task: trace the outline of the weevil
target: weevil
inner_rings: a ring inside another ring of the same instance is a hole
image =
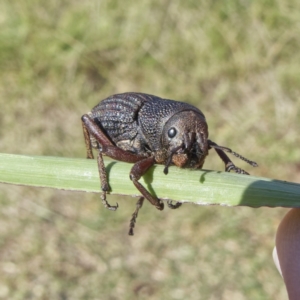
[[[208,138],[208,126],[204,114],[197,108],[184,102],[160,98],[156,96],[142,93],[127,92],[127,93],[113,95],[103,100],[88,113],[81,117],[87,152],[87,158],[94,159],[92,148],[98,149],[97,160],[102,191],[101,198],[104,206],[110,210],[118,209],[118,204],[111,206],[106,199],[106,195],[109,190],[109,185],[103,159],[103,154],[117,160],[134,164],[130,172],[129,177],[142,196],[138,201],[130,222],[129,235],[133,235],[133,231],[139,211],[145,198],[159,210],[164,210],[164,203],[158,198],[149,193],[139,180],[153,164],[164,164],[164,174],[168,174],[169,165],[174,165],[180,167],[201,169],[210,149],[214,149],[224,163],[226,172],[232,171],[242,174],[249,174],[245,171],[234,165],[225,152],[230,153],[255,167],[257,163],[246,158],[226,147],[220,146]],[[180,202],[167,201],[168,207],[175,209],[181,206]]]

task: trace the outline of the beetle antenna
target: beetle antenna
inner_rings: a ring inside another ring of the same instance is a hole
[[[171,149],[171,153],[166,162],[165,166],[164,171],[163,171],[166,176],[168,173],[168,169],[172,161],[172,158],[175,153],[180,149],[182,148],[183,144],[181,144],[181,145],[177,147],[172,150]]]
[[[209,147],[210,147],[224,151],[230,153],[240,159],[243,160],[249,164],[254,167],[258,167],[258,164],[255,162],[248,159],[237,153],[233,151],[229,148],[222,146],[220,146],[213,142],[209,140],[208,141]]]

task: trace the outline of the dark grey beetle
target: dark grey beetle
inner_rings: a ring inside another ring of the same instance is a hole
[[[149,193],[138,180],[146,173],[149,168],[155,164],[165,164],[164,173],[168,174],[168,166],[173,165],[180,167],[201,169],[209,150],[213,147],[224,163],[226,172],[234,171],[241,174],[249,174],[235,165],[224,152],[228,152],[245,161],[255,167],[256,163],[247,159],[228,148],[220,146],[208,139],[208,128],[204,114],[197,108],[186,103],[172,100],[164,99],[152,95],[131,92],[113,95],[105,99],[93,108],[91,112],[82,116],[82,123],[88,158],[93,159],[92,147],[98,150],[97,158],[102,191],[101,198],[105,207],[111,210],[116,210],[119,205],[111,206],[106,199],[106,194],[109,190],[107,176],[102,155],[106,155],[114,159],[135,164],[130,171],[130,178],[143,197],[138,200],[136,209],[131,218],[129,235],[133,235],[133,230],[139,210],[142,206],[145,197],[158,209],[163,211],[164,205],[162,201]],[[173,204],[168,200],[168,206],[174,209],[179,207],[182,203]]]

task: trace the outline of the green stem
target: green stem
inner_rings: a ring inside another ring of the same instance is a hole
[[[204,170],[181,169],[176,167],[171,167],[167,177],[163,172],[163,166],[157,164],[146,173],[140,181],[151,193],[163,199],[171,199],[176,201],[189,202],[204,205],[216,204],[230,206],[240,205],[256,207],[265,206],[276,207],[280,206],[287,207],[300,207],[300,184],[237,174]],[[97,164],[95,160],[69,158],[32,156],[5,154],[0,154],[0,183],[45,187],[69,190],[91,192],[100,192],[100,185]],[[111,194],[117,194],[137,196],[140,194],[129,179],[129,173],[132,166],[131,164],[105,159],[105,163],[111,189]]]

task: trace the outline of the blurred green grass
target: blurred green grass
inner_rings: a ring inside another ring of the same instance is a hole
[[[118,92],[139,91],[177,100],[183,100],[198,106],[207,117],[211,139],[258,162],[260,167],[250,174],[296,182],[300,181],[299,119],[300,99],[299,81],[300,77],[300,4],[296,1],[188,1],[182,2],[142,0],[138,2],[106,1],[4,1],[0,5],[0,152],[23,154],[75,157],[85,157],[85,152],[79,117],[107,96]],[[0,185],[0,299],[257,299],[284,299],[286,295],[284,285],[271,260],[275,231],[286,209],[263,209],[183,206],[180,210],[158,212],[146,203],[140,213],[134,238],[127,236],[128,224],[135,205],[135,198],[110,196],[109,202],[119,201],[120,209],[115,213],[103,209],[97,195]],[[206,161],[205,168],[224,170],[221,162],[213,152]],[[249,166],[235,160],[239,166],[248,170]]]

